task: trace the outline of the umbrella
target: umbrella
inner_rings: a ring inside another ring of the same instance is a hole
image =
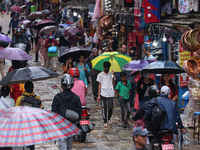
[[[76,34],[77,32],[81,32],[82,36],[84,36],[84,32],[85,30],[83,28],[75,26],[73,26],[66,28],[64,31],[64,35],[63,35],[67,41],[71,42],[72,43],[77,43],[77,39]]]
[[[36,24],[34,28],[35,30],[39,30],[46,26],[51,26],[52,25],[57,26],[57,23],[53,22],[55,21],[49,20],[45,20],[41,21]]]
[[[18,6],[14,6],[10,7],[11,10],[17,13],[22,13],[23,11],[23,9]]]
[[[41,36],[42,33],[48,34],[51,33],[57,29],[57,26],[48,26],[44,27],[39,31],[38,36]]]
[[[7,36],[3,34],[0,34],[0,41],[7,42],[12,42],[12,40]]]
[[[0,111],[0,130],[1,128],[0,137],[0,147],[20,147],[38,144],[41,143],[48,142],[62,138],[70,137],[79,134],[80,132],[79,128],[74,125],[68,121],[68,120],[57,114],[50,111],[47,111],[42,109],[25,106],[24,107],[20,106],[16,107],[13,107],[8,109],[4,109]]]
[[[11,85],[15,84],[24,83],[28,81],[36,81],[43,80],[56,77],[58,76],[58,74],[46,68],[42,67],[26,67],[28,68],[24,68],[16,69],[7,74],[0,82],[0,85]]]
[[[116,52],[104,52],[104,53],[97,57],[91,61],[92,63],[93,69],[99,70],[101,71],[105,70],[103,68],[103,64],[105,61],[109,61],[111,63],[111,67],[110,70],[116,72],[121,72],[121,68],[125,65],[132,60],[130,57],[120,53]]]
[[[174,74],[185,73],[185,70],[176,63],[170,61],[166,61],[160,60],[159,61],[150,63],[150,64],[143,68],[142,71],[146,71],[150,73],[157,73],[161,74],[165,72],[169,72],[170,74]]]
[[[25,26],[30,23],[32,22],[29,20],[25,20],[20,22],[17,24],[21,27],[22,25],[26,25]]]
[[[43,13],[39,11],[35,12],[34,12],[28,15],[28,18],[31,19],[36,19],[40,17],[41,16],[43,16]]]
[[[59,26],[55,34],[55,38],[54,36],[55,40],[57,38],[61,38],[59,37],[63,36],[63,34],[65,27],[63,28]]]
[[[5,48],[1,50],[0,51],[0,57],[1,59],[16,60],[23,61],[27,60],[31,60],[32,58],[23,50],[19,48],[15,48],[7,47],[9,48]]]
[[[47,9],[40,11],[44,14],[51,14],[51,11]]]
[[[134,60],[130,62],[126,64],[126,65],[121,68],[121,70],[132,71],[131,74],[132,74],[138,71],[142,71],[142,69],[150,63],[153,62],[157,61],[155,60]]]
[[[66,24],[59,24],[59,26],[63,28],[66,27],[70,27],[72,25]]]
[[[79,57],[79,56],[83,55],[85,59],[87,57],[91,54],[91,50],[86,49],[88,48],[78,47],[71,47],[73,48],[67,49],[65,50],[63,54],[62,54],[58,60],[58,61],[63,62],[64,62],[70,57],[72,57],[73,61],[77,61]]]

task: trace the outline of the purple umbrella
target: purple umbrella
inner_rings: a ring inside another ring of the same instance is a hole
[[[1,59],[16,60],[23,61],[27,60],[31,60],[32,58],[24,51],[18,48],[13,48],[7,47],[9,48],[5,48],[1,50],[0,51],[0,57]]]
[[[20,22],[17,24],[21,27],[22,25],[26,25],[25,26],[30,23],[32,22],[29,20],[25,20]]]
[[[138,71],[143,71],[141,70],[149,64],[149,63],[157,61],[155,60],[134,60],[128,63],[124,66],[123,66],[121,70],[132,71],[131,74],[132,74]]]
[[[77,32],[81,32],[81,33],[84,38],[84,31],[85,31],[82,27],[72,26],[67,28],[64,30],[64,35],[63,35],[67,41],[74,43],[78,43],[76,42],[78,41],[76,35]]]
[[[10,38],[8,36],[1,34],[0,35],[0,41],[8,42],[12,42]]]

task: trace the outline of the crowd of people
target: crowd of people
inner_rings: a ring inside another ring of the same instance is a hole
[[[93,43],[93,39],[90,35],[90,30],[85,30],[85,39],[80,32],[76,32],[78,43],[71,43],[62,36],[59,39],[59,43],[54,37],[55,33],[50,33],[48,34],[42,33],[40,37],[29,25],[25,26],[18,26],[18,23],[24,19],[23,17],[19,18],[18,14],[13,14],[9,26],[11,32],[12,29],[12,41],[9,47],[21,48],[29,54],[31,47],[35,52],[36,57],[35,61],[38,62],[38,54],[40,65],[56,72],[58,68],[56,64],[58,57],[62,55],[64,51],[71,47],[79,46],[84,47],[91,51],[92,54],[86,59],[83,55],[77,56],[77,60],[75,63],[72,57],[67,58],[65,62],[62,64],[63,74],[61,81],[61,86],[63,91],[55,96],[52,103],[52,111],[64,117],[65,117],[65,110],[70,109],[78,112],[79,116],[81,116],[82,110],[82,106],[86,105],[87,88],[92,84],[92,91],[95,102],[101,102],[103,125],[104,129],[113,124],[112,117],[114,106],[113,99],[116,93],[118,103],[116,104],[121,107],[121,114],[122,128],[130,127],[129,121],[131,110],[134,106],[135,101],[138,97],[140,109],[133,117],[135,121],[143,118],[147,121],[150,119],[151,111],[154,105],[150,91],[155,84],[155,76],[147,72],[137,72],[131,76],[129,71],[118,72],[110,71],[111,63],[106,60],[103,64],[103,72],[92,68],[91,61],[103,52]],[[178,110],[177,103],[178,94],[176,85],[173,83],[170,72],[164,72],[160,78],[160,82],[161,92],[159,89],[159,94],[153,97],[158,97],[158,103],[161,108],[166,111],[168,115],[165,118],[166,122],[163,128],[171,130],[177,133],[176,121],[178,123],[184,134],[186,131],[182,124]],[[44,108],[40,98],[33,92],[34,86],[32,82],[27,82],[24,84],[18,84],[9,86],[3,86],[1,89],[1,96],[0,101],[3,101],[0,109],[16,106],[29,106],[33,107]],[[151,148],[146,144],[147,136],[145,125],[141,127],[136,127],[133,131],[133,144],[131,149],[144,149],[148,150]],[[142,59],[136,54],[136,48],[133,46],[128,54],[126,44],[121,44],[119,47],[119,53],[129,56],[134,60],[138,60]],[[118,51],[118,41],[109,31],[106,35],[110,40],[109,47],[106,51]],[[61,150],[72,148],[73,139],[72,137],[58,141]],[[26,67],[27,61],[12,61],[12,65],[9,70],[9,72],[15,69]],[[143,50],[145,55],[144,60],[152,60],[156,59],[151,55],[151,49],[148,47]],[[56,47],[57,49],[55,53],[50,55],[48,51],[49,47]],[[34,149],[34,146],[30,146],[30,150]],[[33,43],[37,44],[34,47]],[[51,67],[51,61],[53,66]],[[137,116],[139,112],[139,117]]]

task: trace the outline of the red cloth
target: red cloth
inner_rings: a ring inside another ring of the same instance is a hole
[[[128,35],[128,41],[131,42],[136,42],[136,32],[129,32]]]
[[[143,30],[141,31],[137,30],[138,43],[140,44],[144,44],[144,31]]]
[[[11,92],[10,93],[10,97],[14,99],[16,103],[18,97],[21,96],[24,91],[20,90],[20,84],[13,84],[15,85],[10,85]],[[8,73],[14,70],[12,66],[9,68],[9,69]]]
[[[52,46],[53,42],[54,44],[54,46],[58,46],[58,42],[54,39],[51,40],[51,42],[48,38],[45,42],[45,46],[47,49]]]

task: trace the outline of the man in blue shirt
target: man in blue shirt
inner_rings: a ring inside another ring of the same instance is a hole
[[[144,59],[145,60],[156,60],[153,56],[152,54],[151,56],[151,48],[150,47],[146,47],[145,46],[144,53],[146,55]]]
[[[11,25],[12,27],[12,34],[14,30],[14,29],[18,27],[17,26],[19,22],[18,15],[16,14],[15,13],[14,18],[11,19],[9,26],[9,30],[11,30]]]

